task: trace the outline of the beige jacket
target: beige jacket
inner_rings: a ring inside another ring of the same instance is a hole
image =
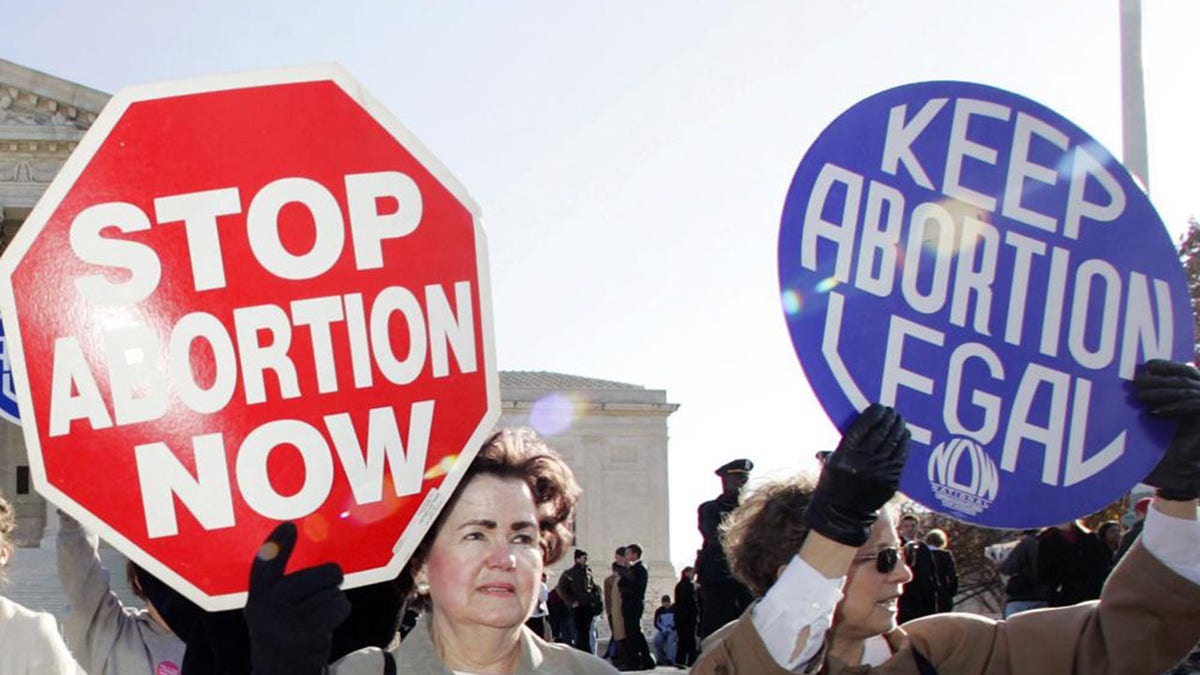
[[[32,611],[0,595],[0,675],[81,675],[84,671],[77,665],[60,635],[53,616],[47,613]]]
[[[621,595],[617,586],[619,576],[614,572],[604,580],[603,586],[605,609],[613,640],[624,640],[627,636],[622,614]]]
[[[595,656],[566,645],[544,642],[526,627],[522,627],[521,640],[522,654],[515,675],[606,675],[617,672],[613,666]],[[422,619],[391,654],[395,660],[398,673],[409,673],[425,675],[453,675],[451,671],[442,663],[432,639],[428,619]],[[384,672],[384,652],[377,648],[366,648],[347,655],[331,666],[329,670],[330,675],[379,675]]]
[[[919,675],[913,651],[914,647],[943,675],[1002,675],[1036,673],[1091,675],[1159,675],[1183,658],[1200,639],[1200,588],[1167,568],[1138,543],[1109,577],[1100,599],[1069,607],[1021,613],[1003,622],[963,613],[938,614],[909,622],[888,637],[895,654],[881,666],[850,666],[829,656],[819,672],[833,674]],[[789,675],[770,656],[753,625],[749,609],[740,619],[722,629],[690,672],[694,675]]]

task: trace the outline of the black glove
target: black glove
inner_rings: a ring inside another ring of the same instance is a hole
[[[862,412],[846,432],[837,448],[826,460],[816,489],[804,514],[804,522],[813,530],[828,538],[848,546],[858,547],[865,544],[880,509],[896,493],[907,454],[909,433],[900,415],[891,408],[875,403]]]
[[[329,660],[333,631],[350,613],[350,604],[339,587],[343,579],[342,571],[335,563],[329,563],[283,575],[296,542],[297,532],[294,523],[283,523],[276,527],[259,551],[252,565],[248,600],[244,614],[250,637],[250,656],[255,675],[315,675],[324,672]]]
[[[251,675],[250,646],[244,614],[240,609],[216,612],[206,612],[196,623],[188,635],[178,635],[187,644],[180,670],[181,675]]]
[[[1172,441],[1158,464],[1142,482],[1157,488],[1158,495],[1164,499],[1184,501],[1195,499],[1200,495],[1200,371],[1188,364],[1156,359],[1146,362],[1134,380],[1136,396],[1145,408],[1155,415],[1177,419],[1178,426]]]

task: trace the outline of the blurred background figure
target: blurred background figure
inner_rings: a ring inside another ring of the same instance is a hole
[[[560,643],[575,644],[574,626],[568,609],[557,588],[550,589],[547,599],[548,620],[554,641]],[[565,631],[569,626],[570,632]]]
[[[1101,590],[1111,568],[1112,557],[1095,532],[1090,531],[1081,521],[1076,520],[1043,529],[1039,536],[1037,559],[1038,576],[1050,589],[1049,606],[1058,607],[1073,605],[1083,601],[1100,598]]]
[[[645,597],[648,584],[649,573],[641,559],[643,551],[640,545],[634,543],[626,546],[626,565],[619,571],[620,577],[618,584],[625,627],[627,661],[625,668],[631,670],[644,670],[653,669],[656,665],[642,629],[642,619],[645,608]]]
[[[695,565],[699,583],[700,607],[700,619],[699,636],[703,639],[725,624],[738,618],[754,598],[748,589],[733,577],[719,536],[719,527],[724,517],[738,506],[742,490],[748,481],[754,463],[747,459],[736,459],[719,467],[714,473],[721,478],[722,492],[718,497],[700,505],[698,509],[699,529],[704,541]]]
[[[905,584],[899,602],[899,622],[903,623],[921,617],[936,613],[938,609],[939,585],[936,564],[929,547],[921,538],[921,523],[918,516],[908,512],[901,517],[898,531],[906,564],[911,570],[913,579]]]
[[[954,599],[958,591],[959,581],[958,574],[953,554],[948,549],[949,542],[946,533],[938,528],[933,528],[925,536],[925,542],[928,546],[934,561],[937,579],[936,604],[937,612],[949,612],[953,610]]]
[[[626,550],[624,546],[619,546],[614,553],[614,560],[611,566],[612,573],[603,581],[604,604],[611,635],[605,657],[618,668],[622,668],[626,660],[625,646],[626,634],[621,603],[621,596],[618,586],[621,571],[626,564]]]
[[[1037,529],[1028,529],[1006,557],[998,565],[999,572],[1009,577],[1005,587],[1006,602],[1004,613],[1005,618],[1027,610],[1047,607],[1049,598],[1049,588],[1041,580],[1038,574],[1037,564],[1039,541]]]
[[[1144,522],[1148,508],[1152,500],[1150,497],[1144,497],[1135,502],[1133,509],[1135,521],[1127,531],[1123,534],[1114,560],[1114,564],[1117,562],[1125,555],[1141,533],[1144,526]]]
[[[592,642],[593,620],[603,609],[603,603],[599,589],[594,579],[592,571],[588,565],[588,553],[581,549],[576,549],[573,566],[563,572],[557,585],[557,589],[565,604],[569,609],[568,619],[571,623],[575,646],[582,651],[594,653]]]
[[[1116,554],[1119,549],[1122,535],[1122,528],[1120,523],[1114,520],[1110,520],[1102,523],[1097,530],[1097,535],[1109,553],[1111,559],[1115,564]]]
[[[673,664],[676,658],[678,641],[674,609],[670,595],[663,595],[659,605],[654,614],[654,626],[656,630],[654,641],[655,656],[659,664]]]
[[[682,667],[687,667],[693,664],[697,656],[696,632],[699,612],[698,608],[694,580],[694,568],[689,566],[682,569],[680,581],[676,585],[674,591],[674,600],[675,620],[677,635],[677,646],[675,658],[675,665]]]
[[[531,613],[525,624],[530,630],[543,639],[547,640],[551,639],[547,624],[547,620],[549,613],[547,603],[549,595],[549,589],[546,583],[547,579],[547,575],[543,572],[541,575],[540,586],[538,593],[537,600]]]

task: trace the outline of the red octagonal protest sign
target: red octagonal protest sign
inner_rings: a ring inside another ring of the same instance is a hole
[[[243,605],[253,553],[279,521],[296,521],[300,536],[290,569],[334,560],[346,571],[347,587],[395,578],[499,415],[499,393],[493,353],[485,244],[474,202],[442,165],[364,89],[336,65],[220,77],[124,90],[113,98],[47,192],[0,262],[2,303],[35,485],[50,501],[97,531],[125,554],[211,611]]]

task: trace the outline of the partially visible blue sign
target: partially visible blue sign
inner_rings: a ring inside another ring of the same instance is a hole
[[[1193,324],[1186,280],[1170,238],[1150,202],[1121,164],[1092,138],[1062,116],[1029,99],[988,86],[957,82],[927,82],[890,89],[856,104],[827,127],[801,161],[788,193],[781,224],[779,259],[782,300],[792,340],[808,379],[828,414],[842,430],[872,400],[895,406],[905,416],[914,437],[901,488],[920,503],[958,519],[992,527],[1020,528],[1050,525],[1099,510],[1134,485],[1155,466],[1174,426],[1148,417],[1131,398],[1129,382],[1140,362],[1156,357],[1187,361],[1192,356]]]
[[[9,357],[8,344],[2,321],[0,321],[0,417],[19,425],[20,418],[14,386],[11,361]]]

